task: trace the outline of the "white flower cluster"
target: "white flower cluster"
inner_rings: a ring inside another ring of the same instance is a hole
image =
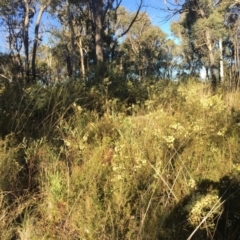
[[[213,100],[211,96],[210,98],[202,98],[200,101],[203,107],[203,108],[208,109],[212,107],[213,106],[214,106]]]
[[[240,173],[240,166],[237,162],[236,164],[232,164],[234,165],[232,166],[234,170],[239,171]]]
[[[74,102],[72,105],[73,109],[77,112],[81,113],[83,111],[82,107],[78,105]]]
[[[202,98],[200,101],[203,108],[208,110],[212,109],[211,110],[215,109],[217,111],[223,111],[227,108],[226,107],[222,99],[222,96],[220,95],[214,95],[216,96],[212,96],[207,98]]]
[[[186,204],[185,209],[188,213],[188,222],[195,227],[196,227],[201,223],[203,219],[207,216],[206,221],[208,227],[214,227],[213,224],[214,217],[219,214],[220,214],[221,210],[219,199],[219,196],[215,193],[210,193],[206,195],[197,194],[192,197],[191,201],[187,206]]]
[[[178,122],[173,124],[172,124],[168,127],[173,130],[175,130],[173,131],[177,134],[175,135],[180,137],[182,136],[187,137],[189,134],[188,130],[183,126],[179,123]]]
[[[114,182],[119,181],[124,179],[124,175],[125,167],[123,165],[119,164],[113,164],[112,169],[114,173],[114,176],[111,181]]]
[[[165,143],[166,143],[168,147],[173,148],[174,146],[174,142],[177,138],[178,140],[181,139],[186,138],[189,134],[187,129],[178,122],[176,123],[172,123],[174,124],[169,125],[169,130],[167,135],[165,135],[161,136],[161,137]]]
[[[154,167],[155,172],[153,176],[155,179],[159,179],[159,177],[162,171],[163,167],[162,161],[157,161]]]
[[[122,149],[126,146],[124,145],[118,145],[120,146],[116,146],[114,150],[115,152],[114,157],[114,161],[112,161],[112,165],[113,177],[111,180],[113,182],[121,181],[124,180],[125,176],[125,170],[126,170],[124,165],[124,161],[121,160],[123,156],[123,154]],[[120,158],[120,159],[117,158],[121,157]]]
[[[143,158],[140,156],[136,158],[135,161],[133,168],[135,172],[136,170],[137,172],[137,170],[142,168],[146,165],[147,161],[147,160]]]
[[[167,144],[167,146],[173,148],[173,145],[175,138],[174,136],[168,135],[169,136],[164,136],[162,137]]]
[[[203,130],[203,126],[199,125],[197,124],[198,123],[194,124],[192,128],[194,132],[201,132]]]
[[[196,187],[196,183],[194,179],[191,178],[188,183],[188,186],[192,189],[194,189]]]
[[[195,96],[199,95],[199,87],[196,85],[191,84],[191,87],[185,86],[179,86],[178,91],[181,95],[185,97],[188,101],[193,102],[194,102],[196,98]]]
[[[89,136],[86,132],[80,141],[78,138],[78,136],[74,136],[77,134],[72,134],[72,135],[70,138],[68,135],[68,138],[64,138],[63,140],[65,145],[67,146],[69,150],[82,150],[80,151],[84,150],[85,146],[84,143],[86,143],[88,139]]]

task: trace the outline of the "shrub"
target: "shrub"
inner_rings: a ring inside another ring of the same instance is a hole
[[[142,239],[186,239],[190,236],[196,239],[210,239],[216,236],[220,239],[231,239],[231,232],[235,231],[237,217],[233,214],[234,209],[228,207],[238,198],[235,191],[239,185],[239,168],[238,164],[239,148],[239,135],[238,110],[230,108],[221,92],[211,95],[207,86],[195,81],[179,83],[165,81],[154,83],[148,81],[140,86],[128,83],[129,91],[140,103],[133,103],[127,111],[126,102],[119,100],[109,87],[107,96],[104,86],[86,88],[76,83],[49,88],[33,87],[24,92],[16,112],[18,119],[12,120],[1,141],[0,184],[0,206],[4,220],[0,222],[0,231],[3,239],[17,238],[22,239]],[[228,219],[233,224],[227,227],[224,233],[220,228]],[[142,99],[136,90],[146,86]],[[6,118],[2,123],[11,118],[8,111],[1,109]],[[11,134],[5,134],[13,129],[17,130]],[[3,89],[2,96],[8,93]],[[10,213],[9,217],[5,216],[6,211]]]

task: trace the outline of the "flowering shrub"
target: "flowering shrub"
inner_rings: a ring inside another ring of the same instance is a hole
[[[201,228],[208,228],[214,230],[215,226],[214,219],[215,221],[216,216],[220,216],[222,209],[222,207],[221,202],[219,198],[218,193],[211,192],[206,195],[202,195],[198,193],[193,195],[190,201],[184,208],[188,213],[188,217],[187,219],[189,223],[190,224],[195,227],[201,226],[199,227]]]
[[[47,122],[52,127],[43,126],[43,137],[33,138],[21,138],[14,132],[1,141],[0,152],[1,159],[0,164],[1,211],[0,232],[6,232],[2,239],[11,239],[5,230],[11,228],[10,234],[14,233],[27,239],[153,239],[186,239],[194,232],[196,239],[204,239],[217,233],[221,234],[218,220],[227,215],[226,210],[227,199],[224,194],[225,187],[223,177],[234,173],[238,180],[239,168],[238,164],[239,154],[239,113],[230,109],[224,97],[219,94],[212,95],[207,90],[207,86],[200,82],[180,83],[167,83],[159,82],[154,85],[146,86],[148,97],[145,102],[135,103],[130,106],[122,105],[115,99],[107,99],[107,106],[100,106],[101,112],[90,111],[76,99],[69,101],[67,117],[63,117],[64,107],[56,103],[54,113],[54,120],[49,113]],[[91,89],[89,96],[96,102],[101,90]],[[199,186],[206,180],[211,183],[202,188]],[[62,103],[69,98],[58,95]],[[44,106],[48,103],[47,99],[41,99]],[[131,92],[137,91],[132,84]],[[230,234],[222,239],[231,239]],[[25,124],[21,122],[17,129]],[[105,102],[102,96],[100,103]]]

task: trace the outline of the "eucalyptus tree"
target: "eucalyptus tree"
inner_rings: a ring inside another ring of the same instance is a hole
[[[137,76],[138,80],[141,80],[147,77],[155,77],[155,78],[168,76],[167,72],[172,60],[171,52],[173,47],[167,39],[167,35],[158,27],[153,25],[152,24],[149,17],[146,12],[141,12],[133,26],[126,36],[126,37],[122,44],[123,57],[125,58],[125,71],[128,75]],[[131,19],[131,16],[125,18],[127,19]]]
[[[39,38],[39,30],[41,21],[43,14],[47,9],[50,5],[50,4],[54,4],[54,1],[52,0],[39,0],[37,6],[38,4],[38,9],[39,11],[36,20],[34,28],[34,35],[32,55],[32,76],[34,81],[36,78],[36,60],[37,48],[41,40]]]
[[[68,35],[69,40],[66,44],[70,50],[71,60],[71,64],[74,72],[79,69],[83,76],[84,76],[89,69],[90,64],[94,66],[98,65],[97,69],[101,69],[105,62],[112,62],[116,56],[116,50],[118,46],[119,40],[122,37],[128,32],[133,25],[143,5],[143,0],[140,0],[136,12],[128,23],[127,27],[120,34],[119,27],[119,16],[118,16],[121,3],[121,0],[89,0],[91,1],[83,0],[79,1],[75,0],[62,0],[56,8],[57,15],[65,31],[65,34]],[[102,69],[98,74],[101,79]]]
[[[0,9],[0,14],[1,24],[3,28],[5,38],[7,45],[8,50],[7,51],[10,55],[14,64],[21,70],[21,75],[23,78],[25,74],[28,75],[29,66],[28,59],[29,55],[28,34],[29,21],[31,21],[33,16],[32,12],[35,11],[31,8],[30,8],[29,4],[23,1],[19,1],[13,0],[8,2],[4,2]],[[21,52],[24,51],[25,56],[25,60],[23,65],[23,60],[21,57]],[[24,69],[26,71],[23,71],[23,67]]]
[[[177,71],[179,77],[188,75],[192,76],[196,76],[199,72],[202,67],[205,66],[207,70],[207,65],[204,65],[205,61],[201,61],[203,60],[203,53],[196,48],[194,42],[194,40],[190,34],[190,32],[183,26],[182,22],[184,18],[184,14],[183,13],[178,21],[173,21],[171,24],[171,31],[174,37],[178,39],[179,43],[178,47],[178,51],[177,55],[180,61],[179,62]]]
[[[21,70],[25,83],[30,82],[36,78],[36,58],[37,48],[40,42],[39,35],[39,29],[43,13],[46,11],[47,7],[56,0],[11,0],[9,1],[5,1],[2,5],[0,9],[0,17],[2,25],[5,31],[6,43],[8,43],[9,53],[12,57],[13,61],[18,62],[19,68],[25,70],[23,71]],[[35,24],[34,21],[35,17],[36,19]],[[30,76],[32,71],[32,77]]]
[[[173,79],[177,77],[182,74],[183,74],[183,69],[182,65],[184,64],[183,57],[183,53],[181,45],[176,43],[174,40],[170,39],[168,39],[165,44],[164,48],[165,50],[165,54],[163,57],[163,66],[162,70],[164,74],[163,77],[169,79]]]
[[[198,58],[206,67],[210,69],[212,84],[213,88],[215,88],[218,81],[219,67],[224,65],[221,63],[222,59],[222,49],[221,44],[227,33],[224,23],[225,21],[225,15],[230,5],[230,2],[225,0],[221,1],[207,0],[187,0],[182,3],[176,4],[176,8],[171,9],[173,14],[180,13],[181,18],[179,23],[182,25],[189,40],[189,45],[194,53],[198,56]]]
[[[119,7],[122,1],[123,0],[106,0],[108,1],[100,0],[90,0],[90,7],[92,12],[93,18],[93,28],[94,30],[96,58],[98,64],[99,64],[103,63],[104,59],[103,48],[104,26],[107,19],[106,18],[108,12],[110,11],[114,11],[115,13],[115,20],[116,18],[116,14]],[[124,32],[120,35],[123,36],[128,32],[135,21],[143,5],[143,0],[140,0],[140,2],[138,6],[138,8],[128,27],[125,32]]]
[[[93,18],[95,36],[95,42],[96,56],[97,62],[98,64],[102,63],[104,59],[103,54],[103,21],[106,14],[106,12],[112,4],[113,0],[107,1],[106,9],[104,9],[104,1],[102,0],[90,0],[90,2]]]
[[[75,78],[75,76],[77,68],[76,63],[76,51],[75,38],[76,32],[75,34],[74,24],[75,20],[74,11],[71,2],[68,0],[62,0],[64,1],[59,1],[59,2],[52,10],[52,12],[54,12],[58,19],[61,25],[62,29],[59,33],[55,34],[59,39],[59,44],[57,45],[62,47],[64,44],[65,53],[66,51],[66,55],[65,57],[68,70],[68,75],[71,77],[73,74]]]
[[[229,85],[232,87],[239,87],[240,75],[240,53],[239,44],[240,32],[239,28],[240,24],[240,4],[236,2],[234,2],[230,7],[227,13],[226,12],[225,23],[229,33],[228,37],[223,43],[224,55],[227,60],[227,64],[230,76],[231,82],[230,80]]]

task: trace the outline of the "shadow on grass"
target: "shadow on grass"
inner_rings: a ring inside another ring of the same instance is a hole
[[[214,182],[210,180],[204,180],[199,183],[192,192],[179,203],[161,223],[157,235],[157,239],[160,240],[174,240],[204,240],[208,239],[217,240],[236,240],[240,239],[240,180],[239,176],[234,176],[228,175],[221,178],[219,182]],[[203,214],[199,216],[191,215],[199,218],[199,222],[197,225],[193,226],[189,220],[189,213],[194,207],[196,210],[197,203],[201,202],[209,194],[212,196],[218,196],[219,201],[215,200],[215,203],[206,203],[201,210]],[[214,204],[216,210],[212,214],[208,214],[213,208]],[[217,210],[215,206],[219,206]],[[203,220],[206,215],[207,217]]]

